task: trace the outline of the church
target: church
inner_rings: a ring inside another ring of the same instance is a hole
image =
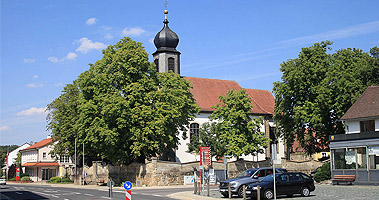
[[[180,134],[180,145],[173,151],[174,155],[172,161],[183,163],[198,161],[200,159],[199,155],[187,152],[188,150],[187,144],[191,142],[191,137],[199,134],[199,130],[203,124],[210,121],[208,118],[214,110],[212,107],[219,103],[218,96],[226,94],[228,90],[241,90],[242,88],[236,81],[190,77],[183,76],[180,72],[180,57],[181,53],[176,49],[179,43],[179,38],[177,34],[168,27],[169,22],[167,18],[168,11],[164,10],[165,18],[163,22],[164,25],[161,31],[157,33],[154,39],[154,43],[157,49],[152,55],[158,72],[167,72],[171,71],[182,76],[183,78],[192,83],[192,87],[191,92],[201,110],[194,120],[190,122],[187,132],[181,132],[181,134],[186,134],[188,139],[184,140]],[[264,122],[261,126],[260,131],[264,132],[266,136],[272,140],[275,140],[275,126],[273,121],[274,105],[275,103],[274,98],[270,91],[244,88],[252,100],[253,108],[251,112],[251,117],[262,117]],[[268,159],[271,159],[271,148],[270,146],[256,156],[250,155],[240,157],[246,160],[253,161],[260,161]],[[281,162],[281,158],[284,157],[284,147],[282,139],[278,139],[277,148],[277,159],[275,163],[280,164]],[[236,158],[231,158],[232,162]]]

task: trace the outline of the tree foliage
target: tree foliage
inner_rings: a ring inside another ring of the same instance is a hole
[[[280,69],[283,74],[282,81],[274,83],[274,90],[276,103],[275,110],[274,119],[280,126],[287,145],[291,146],[295,138],[309,155],[320,151],[328,146],[329,135],[344,133],[343,123],[339,120],[369,85],[375,85],[379,84],[379,67],[376,47],[372,49],[372,56],[359,49],[352,48],[342,49],[330,54],[326,51],[331,50],[330,46],[333,42],[328,41],[317,43],[310,47],[303,48],[298,57],[282,63]]]
[[[224,141],[221,141],[219,136],[220,132],[220,126],[221,125],[214,121],[213,122],[209,122],[203,123],[200,129],[199,130],[199,136],[194,135],[193,134],[191,140],[194,142],[188,144],[188,152],[194,152],[199,153],[200,149],[200,147],[210,147],[211,151],[211,157],[221,158],[226,154],[226,150],[225,146],[228,144]]]
[[[217,121],[217,141],[225,148],[225,144],[229,146],[226,150],[226,153],[233,156],[238,157],[259,151],[262,147],[266,147],[269,139],[265,137],[264,133],[260,131],[260,127],[263,123],[261,118],[252,118],[251,115],[252,108],[251,99],[243,88],[239,91],[233,90],[229,90],[225,96],[219,96],[220,103],[214,106],[215,110],[211,115],[209,119]],[[218,151],[221,155],[225,153],[225,149],[220,146]]]
[[[94,64],[90,64],[90,69],[84,72],[73,83],[66,86],[62,94],[48,106],[48,127],[51,131],[53,136],[58,142],[54,149],[54,154],[64,154],[73,155],[75,138],[79,149],[84,142],[86,149],[85,155],[91,160],[98,159],[107,159],[114,163],[130,163],[138,158],[142,160],[146,157],[156,156],[178,146],[179,130],[185,130],[189,120],[193,119],[199,109],[190,91],[190,83],[176,74],[171,73],[156,73],[154,65],[148,61],[148,56],[141,44],[125,37],[115,45],[110,45],[103,52],[103,58]]]

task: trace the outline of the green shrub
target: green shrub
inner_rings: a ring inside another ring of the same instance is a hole
[[[318,170],[315,174],[314,176],[314,180],[319,183],[320,182],[322,181],[331,179],[331,173],[330,166],[330,162],[326,162],[328,163],[324,163]]]
[[[65,177],[52,177],[51,179],[46,182],[49,183],[71,183],[74,182],[69,179],[70,178]]]
[[[9,179],[9,181],[16,181],[16,177]]]
[[[24,177],[29,177],[29,174],[27,173],[21,173],[21,178]]]
[[[21,181],[30,181],[30,177],[29,176],[25,176],[21,178]]]

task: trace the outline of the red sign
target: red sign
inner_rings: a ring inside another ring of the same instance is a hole
[[[210,147],[200,147],[200,165],[211,165],[211,151]]]
[[[126,193],[126,200],[131,200],[131,190],[127,190]]]
[[[20,167],[16,168],[16,181],[20,181],[20,168],[18,168]]]

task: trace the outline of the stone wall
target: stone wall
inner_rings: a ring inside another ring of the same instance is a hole
[[[86,171],[87,175],[85,180],[87,184],[96,184],[99,180],[103,180],[107,183],[110,177],[117,185],[125,181],[129,181],[136,184],[136,186],[153,186],[184,185],[184,176],[194,176],[194,170],[199,171],[199,162],[181,163],[162,161],[160,161],[154,158],[145,164],[133,163],[127,166],[120,166],[104,165],[100,162],[93,162],[93,166],[89,167],[85,166],[84,170]],[[228,176],[232,177],[249,168],[253,168],[271,166],[269,161],[252,162],[250,161],[238,160],[240,161],[228,162]],[[82,184],[82,177],[83,169],[79,167],[77,179],[73,178],[77,184]],[[213,162],[212,167],[216,170],[224,170],[224,163],[217,162]]]

